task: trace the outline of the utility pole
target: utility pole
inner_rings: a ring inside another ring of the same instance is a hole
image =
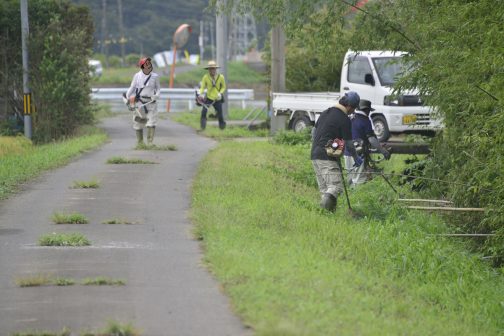
[[[213,23],[211,20],[209,23],[210,36],[211,52],[211,59],[215,60],[216,59],[215,54],[215,39]]]
[[[101,32],[101,43],[100,50],[102,54],[106,55],[105,60],[105,66],[108,67],[108,56],[107,35],[107,15],[106,10],[107,4],[107,0],[102,0],[102,11]]]
[[[203,20],[200,20],[200,32],[199,39],[200,57],[200,64],[202,64],[204,57],[204,24]]]
[[[228,78],[227,68],[228,54],[228,18],[225,12],[218,12],[216,19],[216,31],[217,53],[217,62],[221,69],[220,73],[224,75],[226,82]],[[222,106],[223,108],[223,115],[226,119],[228,115],[228,90],[226,90],[224,94],[225,101]],[[217,6],[217,8],[225,8],[227,0],[219,0],[220,5]]]
[[[102,9],[101,28],[101,39],[100,52],[103,54],[105,54],[105,49],[106,29],[106,0],[102,0]]]
[[[285,92],[285,74],[286,70],[285,65],[285,34],[283,29],[281,26],[277,26],[272,29],[271,40],[271,92]],[[272,113],[271,118],[271,123],[270,132],[273,134],[280,130],[284,130],[286,127],[287,116],[274,116]]]
[[[20,3],[21,18],[22,38],[22,55],[23,77],[23,89],[24,123],[24,135],[31,140],[32,136],[32,125],[31,114],[34,110],[31,97],[31,92],[29,86],[29,54],[27,42],[29,35],[28,5],[27,2],[29,0],[21,0]]]
[[[124,36],[123,16],[122,1],[123,0],[117,0],[118,11],[119,21],[119,29],[120,37],[119,41],[121,50],[121,66],[124,67],[125,65],[125,46],[126,40]]]

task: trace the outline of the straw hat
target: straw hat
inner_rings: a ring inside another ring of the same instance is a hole
[[[204,68],[204,69],[219,68],[220,68],[215,61],[211,60],[212,61],[209,61],[207,66],[205,67]]]

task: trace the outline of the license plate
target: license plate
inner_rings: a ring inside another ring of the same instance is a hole
[[[413,124],[415,124],[417,119],[416,115],[406,115],[402,117],[402,121],[404,125]]]

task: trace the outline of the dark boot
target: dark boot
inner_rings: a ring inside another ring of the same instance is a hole
[[[152,145],[154,137],[155,131],[155,127],[147,127],[147,143],[150,145]]]
[[[206,126],[207,120],[206,118],[201,118],[200,120],[200,124],[201,130],[205,130]]]
[[[329,211],[334,212],[336,208],[337,202],[337,198],[331,194],[329,193],[325,193],[322,197],[321,203],[321,207]]]
[[[144,144],[143,139],[143,131],[141,128],[140,130],[136,130],[137,144],[140,145]]]

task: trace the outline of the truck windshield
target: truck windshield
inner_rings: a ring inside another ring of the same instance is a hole
[[[385,57],[373,58],[373,62],[381,83],[384,86],[391,86],[395,83],[397,78],[407,71],[410,67],[403,61],[402,57]]]

